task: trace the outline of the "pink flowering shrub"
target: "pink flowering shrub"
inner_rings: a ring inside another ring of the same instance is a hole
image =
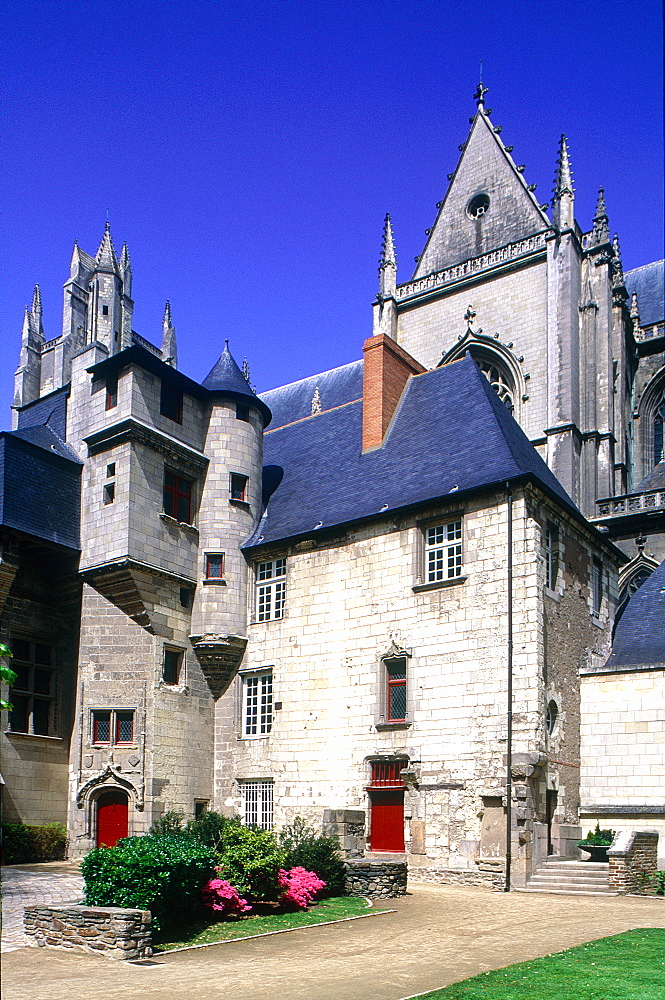
[[[300,909],[305,909],[310,904],[326,885],[314,872],[310,872],[301,867],[294,867],[288,871],[280,870],[278,876],[278,886],[284,890],[279,898],[281,905],[290,906]]]
[[[213,878],[202,889],[202,894],[204,905],[211,910],[219,914],[235,916],[250,912],[252,908],[245,899],[241,898],[237,889],[227,881],[219,878]]]

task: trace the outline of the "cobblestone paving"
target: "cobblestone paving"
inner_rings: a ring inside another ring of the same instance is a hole
[[[83,879],[78,873],[78,862],[53,862],[46,865],[5,866],[1,870],[2,918],[1,952],[6,953],[26,947],[27,943],[23,930],[23,914],[25,906],[53,903],[66,903],[80,900],[83,889]]]

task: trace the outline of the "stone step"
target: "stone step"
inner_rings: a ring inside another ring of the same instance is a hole
[[[609,865],[605,863],[551,858],[538,868],[527,884],[525,891],[565,894],[606,895],[616,895],[609,887]]]
[[[536,892],[552,894],[569,894],[595,896],[617,896],[618,892],[607,890],[605,891],[569,888],[561,889],[547,888],[531,888],[531,882],[529,882],[526,888],[514,890],[521,892]]]
[[[605,892],[609,891],[609,886],[607,882],[601,882],[547,881],[535,877],[529,880],[527,888],[538,889],[545,891],[553,890],[570,891],[582,891]]]

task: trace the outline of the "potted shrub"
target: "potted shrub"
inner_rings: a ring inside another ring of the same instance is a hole
[[[591,855],[585,861],[608,863],[608,850],[614,840],[615,832],[612,830],[601,830],[597,821],[595,830],[589,832],[586,838],[577,842],[577,846]]]

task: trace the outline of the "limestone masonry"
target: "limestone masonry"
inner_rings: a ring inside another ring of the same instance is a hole
[[[192,817],[210,808],[264,828],[282,828],[297,817],[338,838],[360,890],[405,878],[404,860],[414,878],[496,886],[523,885],[548,854],[575,859],[580,836],[599,821],[651,859],[657,833],[665,833],[663,697],[665,666],[665,338],[662,260],[624,273],[617,236],[612,239],[602,187],[590,228],[577,224],[568,143],[560,138],[551,206],[540,203],[490,119],[480,86],[470,132],[413,275],[399,284],[391,220],[385,222],[373,329],[358,333],[358,361],[257,396],[226,346],[201,385],[179,372],[171,305],[166,306],[160,348],[132,330],[132,269],[126,244],[117,256],[108,223],[94,258],[75,245],[65,289],[62,334],[46,338],[38,286],[24,320],[11,430],[2,437],[1,626],[18,674],[2,726],[3,818],[31,823],[67,822],[71,856],[144,832],[169,809]],[[35,933],[53,934],[50,915],[34,911]],[[69,908],[84,937],[87,910]],[[142,950],[140,913],[130,948]]]

